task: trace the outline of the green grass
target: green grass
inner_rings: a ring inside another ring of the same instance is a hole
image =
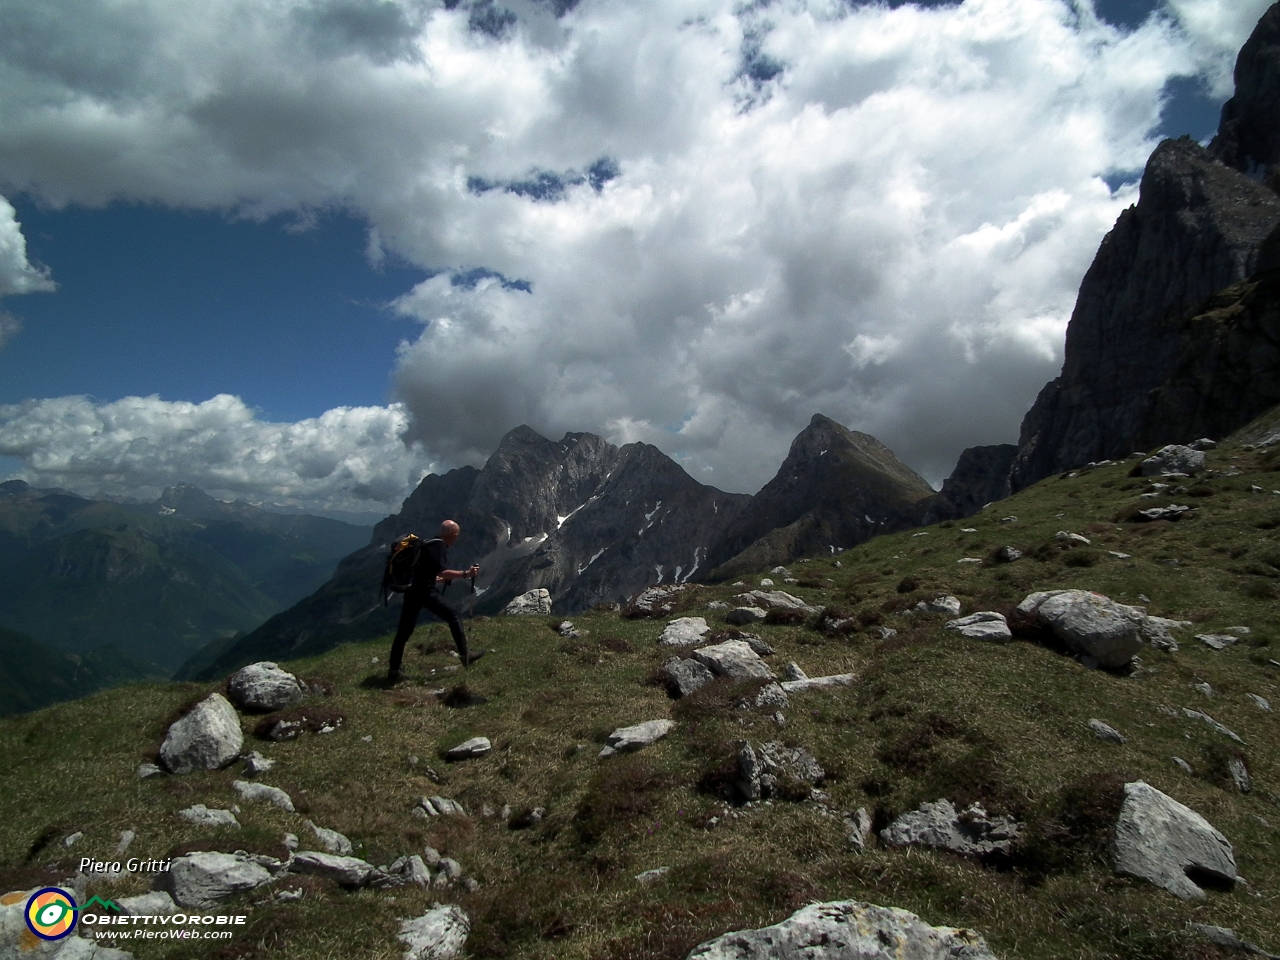
[[[593,612],[572,619],[588,636],[568,641],[549,629],[554,618],[484,618],[467,624],[473,648],[493,648],[464,678],[479,705],[449,708],[430,692],[461,681],[442,626],[419,628],[405,663],[414,682],[387,692],[375,683],[385,668],[387,639],[344,647],[288,667],[333,683],[325,705],[348,718],[337,732],[278,744],[253,741],[258,718],[244,717],[247,744],[279,762],[261,781],[289,790],[300,812],[242,803],[242,831],[209,832],[184,823],[172,812],[196,802],[228,808],[239,769],[135,780],[177,710],[216,685],[138,685],[1,721],[0,865],[6,890],[53,879],[83,855],[109,859],[122,829],[138,831],[129,855],[160,857],[195,848],[281,853],[286,830],[308,840],[304,817],[348,835],[364,858],[380,865],[429,844],[458,859],[479,890],[348,892],[311,877],[282,881],[306,891],[296,904],[267,904],[261,891],[228,902],[251,910],[250,924],[220,956],[399,958],[398,925],[441,899],[459,902],[473,919],[468,956],[608,960],[683,957],[694,944],[728,930],[776,922],[807,902],[851,898],[910,909],[931,923],[973,927],[1005,958],[1207,958],[1221,955],[1185,930],[1188,921],[1222,925],[1274,952],[1280,949],[1280,644],[1275,616],[1280,567],[1280,479],[1269,456],[1229,444],[1210,454],[1210,468],[1242,474],[1181,483],[1189,492],[1139,500],[1151,483],[1127,476],[1133,461],[1072,477],[1050,479],[967,520],[881,538],[841,554],[791,566],[806,585],[785,588],[816,605],[837,605],[866,626],[832,637],[805,625],[762,625],[775,671],[794,659],[812,676],[853,671],[853,687],[794,696],[782,730],[767,712],[737,706],[743,691],[721,687],[676,704],[649,678],[670,652],[656,647],[662,623]],[[945,633],[943,616],[913,617],[901,611],[936,592],[955,594],[968,611],[1011,608],[1033,589],[1088,588],[1163,616],[1195,621],[1175,655],[1147,649],[1134,676],[1088,670],[1060,652],[1026,641],[994,645]],[[1106,863],[1106,818],[1113,815],[1116,785],[1139,776],[1202,814],[1232,841],[1245,886],[1188,904],[1140,881],[1114,877]],[[846,850],[840,814],[866,806],[880,825],[896,814],[942,796],[1026,819],[1032,840],[1012,865],[992,866],[924,850]],[[737,741],[779,739],[809,748],[828,771],[827,801],[733,807],[716,794]],[[1241,735],[1255,789],[1244,796],[1222,778],[1227,742],[1205,725],[1161,710],[1186,706],[1205,711]],[[598,747],[612,728],[669,715],[678,722],[671,736],[636,754],[599,761]],[[471,818],[428,822],[408,815],[416,797],[438,793],[461,800]],[[1195,506],[1195,516],[1175,523],[1116,522],[1131,509],[1173,502]],[[547,810],[543,822],[520,831],[480,814],[484,806]],[[440,752],[477,734],[491,738],[495,750],[482,759],[446,765]],[[1192,635],[1237,625],[1253,627],[1251,636],[1220,653],[1201,646]],[[713,615],[704,605],[739,591],[724,585],[689,590],[679,613]],[[201,956],[197,946],[154,941],[131,946],[140,958]],[[960,557],[984,558],[1008,543],[1028,553],[1014,564],[958,564]],[[1085,725],[1096,716],[1130,738],[1122,747],[1101,742]],[[1084,534],[1093,545],[1064,551],[1053,537],[1059,529]],[[655,884],[637,884],[633,875],[663,865],[672,870]],[[142,880],[128,879],[109,889],[112,896],[142,891]],[[1270,699],[1277,711],[1265,714],[1246,698],[1250,692]],[[77,829],[86,838],[70,853],[59,841]],[[1180,772],[1171,757],[1189,760],[1198,775]],[[877,620],[900,632],[882,642]],[[1193,688],[1203,680],[1213,685],[1212,699]]]

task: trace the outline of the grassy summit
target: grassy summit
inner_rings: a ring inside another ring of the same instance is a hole
[[[1043,482],[966,520],[883,537],[841,554],[792,564],[798,584],[777,586],[854,620],[850,632],[828,634],[807,623],[761,625],[775,673],[793,659],[811,676],[853,671],[853,687],[794,694],[781,729],[768,710],[738,706],[752,689],[719,682],[676,702],[650,679],[672,650],[656,644],[663,623],[598,612],[572,618],[584,637],[565,640],[550,627],[561,618],[485,618],[468,624],[472,647],[493,649],[465,678],[471,697],[437,698],[461,680],[443,627],[420,627],[405,666],[415,682],[385,691],[386,638],[285,665],[303,677],[324,677],[335,691],[317,703],[345,719],[336,732],[280,743],[245,741],[278,763],[259,779],[292,794],[298,814],[240,800],[230,787],[242,769],[135,780],[178,708],[218,687],[190,684],[135,686],[1,721],[0,866],[7,891],[62,877],[83,855],[111,860],[121,830],[138,832],[129,856],[160,858],[195,849],[248,850],[282,856],[285,831],[316,849],[304,818],[350,836],[359,856],[380,865],[429,845],[458,860],[479,889],[346,891],[320,879],[290,876],[226,904],[252,910],[250,925],[218,949],[224,957],[400,957],[399,919],[420,915],[434,900],[457,901],[473,919],[468,956],[610,960],[683,957],[694,944],[725,931],[775,922],[807,902],[851,898],[912,910],[930,923],[974,927],[1005,958],[1207,958],[1225,955],[1186,929],[1187,921],[1222,925],[1272,951],[1280,951],[1280,637],[1275,615],[1280,569],[1280,454],[1251,450],[1236,440],[1209,453],[1210,479],[1176,480],[1150,499],[1151,481],[1128,476],[1135,460]],[[905,614],[916,601],[944,592],[960,598],[964,612],[1009,609],[1035,589],[1085,588],[1194,625],[1178,633],[1180,653],[1143,648],[1141,668],[1129,675],[1087,669],[1060,651],[1027,638],[999,646],[946,633],[943,616]],[[1139,777],[1200,813],[1230,839],[1245,885],[1187,904],[1144,882],[1114,876],[1106,861],[1119,784]],[[847,849],[841,815],[866,806],[879,829],[893,816],[942,797],[1027,821],[1027,841],[1012,862],[989,865],[920,849]],[[827,771],[826,798],[737,806],[723,797],[737,743],[743,738],[807,746]],[[677,721],[672,734],[635,754],[597,760],[600,743],[615,728],[667,716]],[[239,802],[241,830],[196,828],[173,815],[196,802],[223,809]],[[705,605],[741,591],[725,585],[686,589],[677,615],[704,615],[717,631],[724,626]],[[435,793],[458,799],[471,816],[426,821],[409,815],[417,797]],[[199,943],[122,943],[142,958],[208,956]],[[483,758],[448,765],[439,753],[473,736],[489,736],[495,749]],[[1171,503],[1195,507],[1178,522],[1130,523],[1132,510]],[[1236,625],[1253,632],[1226,650],[1213,651],[1193,638]],[[1245,758],[1254,787],[1243,795],[1225,772],[1232,756]],[[1240,735],[1243,748],[1180,710],[1202,710]],[[1124,746],[1102,742],[1086,724],[1101,718],[1129,738]],[[1006,544],[1025,551],[1014,564],[976,563]],[[136,877],[93,892],[123,897],[144,888]],[[1056,532],[1080,533],[1093,543],[1064,548]],[[519,830],[486,807],[521,825],[538,806],[546,818]],[[271,901],[280,888],[304,890],[298,902]],[[633,876],[660,866],[670,871],[649,884]],[[68,851],[60,840],[77,830],[85,839]],[[1264,712],[1248,694],[1269,699],[1275,712]]]

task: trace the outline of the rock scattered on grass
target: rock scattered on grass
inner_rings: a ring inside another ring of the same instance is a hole
[[[167,872],[160,874],[161,882],[177,904],[188,909],[207,909],[231,895],[255,888],[271,881],[274,877],[268,869],[246,854],[231,854],[216,852],[195,852],[173,859]]]
[[[446,760],[455,761],[479,757],[489,753],[492,749],[492,745],[489,739],[485,737],[474,737],[446,751],[444,755]]]
[[[421,916],[403,921],[397,937],[405,946],[404,960],[453,960],[462,953],[470,930],[470,921],[466,913],[457,905],[437,905]]]
[[[860,807],[857,811],[845,817],[844,824],[846,831],[846,843],[850,849],[856,852],[862,852],[865,848],[867,840],[871,834],[873,825],[871,816],[865,807]]]
[[[749,644],[741,640],[730,640],[722,643],[703,647],[693,651],[693,657],[709,669],[713,674],[738,680],[751,679],[773,679],[774,675],[768,666]]]
[[[158,775],[164,772],[160,767],[153,763],[145,762],[140,764],[135,775],[139,779],[143,779]]]
[[[309,819],[304,821],[304,825],[310,829],[326,852],[341,855],[351,855],[353,848],[351,841],[344,835],[336,831],[318,826]]]
[[[972,856],[986,856],[994,854],[1008,854],[1020,836],[1021,824],[1009,817],[989,817],[982,806],[976,803],[958,813],[950,801],[944,798],[932,803],[926,802],[918,808],[899,817],[880,833],[881,840],[891,846],[920,845]]]
[[[228,683],[228,691],[232,702],[241,709],[253,711],[270,712],[283,709],[301,701],[306,693],[296,675],[282,669],[275,662],[263,661],[243,667],[232,676]]]
[[[1204,452],[1185,445],[1170,444],[1162,448],[1154,455],[1143,460],[1140,466],[1142,476],[1191,476],[1204,469],[1206,458]]]
[[[1218,651],[1225,649],[1237,642],[1238,638],[1231,634],[1198,634],[1195,638],[1211,649]]]
[[[961,613],[961,604],[957,597],[951,596],[941,596],[927,600],[923,600],[905,612],[920,614],[945,614],[956,618]]]
[[[289,812],[295,812],[295,808],[291,797],[282,789],[259,783],[237,780],[232,783],[233,788],[245,801],[262,801],[271,803]]]
[[[630,752],[651,744],[665,736],[675,727],[674,722],[668,719],[658,719],[627,727],[615,729],[609,736],[605,745],[598,754],[602,758],[619,753]]]
[[[1223,735],[1244,746],[1244,741],[1232,731],[1224,725],[1205,713],[1187,708],[1183,708],[1183,713],[1187,718],[1198,719],[1205,723]]]
[[[917,960],[996,960],[981,936],[973,930],[932,926],[906,910],[855,901],[839,901],[806,905],[778,924],[758,929],[731,932],[696,946],[685,960],[777,960],[781,958],[805,958],[837,960],[895,960],[906,957]]]
[[[759,607],[753,606],[739,606],[730,610],[725,616],[725,622],[731,625],[743,626],[758,623],[764,620],[767,615],[767,611]]]
[[[993,611],[980,611],[961,618],[950,621],[945,624],[945,629],[959,633],[967,638],[1001,641],[1013,639],[1004,614]]]
[[[549,591],[545,588],[535,588],[511,600],[503,610],[503,615],[549,615],[552,611],[552,602]]]
[[[1267,712],[1271,712],[1272,709],[1269,701],[1265,698],[1255,694],[1250,693],[1246,696],[1260,709]]]
[[[291,860],[289,868],[292,872],[322,876],[332,880],[344,887],[357,888],[367,885],[375,869],[373,865],[359,858],[316,851],[303,851],[295,854]]]
[[[1074,652],[1093,658],[1101,667],[1118,668],[1128,665],[1141,648],[1140,630],[1146,615],[1144,609],[1116,603],[1103,595],[1081,590],[1058,590],[1032,593],[1019,604],[1018,610],[1034,617],[1049,627],[1060,640]]]
[[[708,667],[694,659],[671,658],[664,663],[661,672],[662,678],[673,695],[678,698],[690,695],[713,680],[714,676]]]
[[[249,753],[244,759],[245,761],[244,772],[246,776],[255,777],[261,774],[267,772],[274,767],[276,761],[267,758],[256,750]]]
[[[1238,877],[1232,846],[1225,837],[1196,812],[1142,781],[1124,784],[1125,797],[1115,829],[1113,846],[1116,872],[1146,880],[1185,900],[1202,899],[1206,894],[1187,874],[1192,871],[1227,885],[1233,885]]]
[[[825,780],[825,771],[809,751],[802,747],[790,747],[775,741],[761,743],[757,749],[744,739],[739,746],[737,787],[747,801],[776,798],[798,800],[806,799],[814,786]]]
[[[229,701],[219,693],[213,693],[185,715],[171,725],[160,749],[160,760],[172,774],[187,774],[197,770],[215,770],[227,765],[239,757],[243,744],[243,736],[238,715]]]
[[[644,871],[634,877],[634,881],[644,884],[656,882],[668,874],[670,870],[670,866],[663,866]]]
[[[699,643],[709,633],[710,629],[704,617],[683,617],[670,621],[664,629],[660,637],[660,643],[673,646],[689,646]]]
[[[856,678],[856,674],[839,674],[819,677],[807,677],[802,679],[782,681],[779,685],[785,693],[801,693],[817,689],[827,689],[839,686],[847,686],[852,684]]]
[[[1116,744],[1123,744],[1128,741],[1120,732],[1108,724],[1101,720],[1095,718],[1088,721],[1088,725],[1097,738],[1104,741]]]
[[[194,804],[193,806],[177,811],[177,815],[183,819],[198,826],[213,827],[225,827],[240,828],[239,822],[230,810],[220,809],[211,809],[203,804]]]

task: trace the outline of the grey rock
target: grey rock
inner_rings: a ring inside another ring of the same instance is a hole
[[[783,679],[791,681],[808,679],[808,675],[793,661],[787,664],[783,671]]]
[[[345,856],[350,855],[353,849],[351,841],[344,835],[336,831],[318,826],[309,819],[304,821],[304,825],[310,829],[326,852]]]
[[[1023,600],[1018,608],[1021,612],[1034,615],[1049,626],[1058,638],[1074,651],[1092,657],[1103,667],[1114,668],[1128,664],[1141,648],[1140,628],[1146,615],[1144,610],[1116,603],[1105,596],[1080,590],[1064,590],[1033,593]]]
[[[738,626],[755,624],[765,619],[767,611],[759,607],[753,606],[741,606],[731,609],[725,616],[725,623]]]
[[[1127,742],[1126,738],[1118,731],[1106,723],[1096,718],[1088,720],[1088,726],[1099,739],[1116,744],[1123,744]]]
[[[207,909],[214,906],[218,901],[234,894],[255,888],[270,881],[273,875],[264,867],[246,855],[211,852],[196,852],[172,859],[169,871],[160,874],[161,883],[177,904],[188,909]]]
[[[776,651],[774,647],[759,636],[748,632],[739,632],[739,636],[735,638],[748,644],[753,651],[762,657],[775,655]]]
[[[136,832],[130,829],[125,829],[121,834],[120,839],[115,849],[117,855],[125,853],[136,837]]]
[[[907,612],[921,614],[944,614],[955,617],[961,613],[961,603],[955,596],[941,596],[919,602]]]
[[[1005,545],[998,549],[995,556],[998,563],[1011,563],[1016,561],[1023,556],[1022,551],[1010,545]]]
[[[419,800],[419,805],[434,815],[447,816],[467,816],[467,812],[461,803],[453,799],[437,795],[429,798],[424,797]]]
[[[289,867],[292,872],[322,876],[330,879],[345,887],[358,888],[367,885],[373,877],[375,867],[362,859],[315,851],[304,851],[293,854]]]
[[[766,683],[758,692],[753,705],[758,708],[765,708],[786,709],[790,707],[790,701],[787,693],[780,683]]]
[[[994,611],[981,611],[946,623],[945,629],[960,633],[963,636],[975,639],[993,640],[998,642],[1012,639],[1012,635],[1004,615]]]
[[[761,588],[772,587],[774,586],[774,581],[768,578],[764,578],[759,581],[759,585]]]
[[[161,774],[164,772],[160,767],[153,763],[145,762],[140,764],[137,770],[136,775],[138,779],[142,779]]]
[[[1251,634],[1251,628],[1244,626],[1235,626],[1225,628],[1224,632],[1227,633],[1239,636],[1247,636]]]
[[[291,798],[284,790],[259,783],[240,780],[235,780],[232,785],[234,790],[246,801],[261,801],[271,803],[289,812],[295,812],[295,808]]]
[[[296,676],[280,668],[275,662],[263,661],[243,667],[232,676],[228,683],[228,692],[233,703],[241,709],[265,712],[280,710],[300,702],[304,696],[302,685]]]
[[[705,665],[694,659],[671,658],[663,664],[662,675],[670,690],[678,697],[687,696],[713,680],[714,676]]]
[[[178,811],[178,816],[185,820],[198,826],[215,827],[230,827],[239,828],[240,825],[233,813],[229,810],[219,809],[209,809],[205,804],[194,804],[193,806]]]
[[[125,915],[142,916],[151,916],[168,915],[178,912],[179,906],[167,891],[159,890],[130,897],[121,898],[114,900]]]
[[[1181,757],[1173,757],[1172,759],[1175,764],[1184,772],[1190,775],[1194,775],[1194,771],[1190,764]]]
[[[1090,545],[1092,541],[1081,535],[1065,531],[1058,531],[1055,535],[1056,540],[1070,544],[1075,544]]]
[[[901,816],[880,833],[881,840],[891,846],[919,845],[946,850],[964,855],[979,856],[1008,853],[1020,835],[1021,824],[1009,817],[989,817],[983,807],[976,803],[958,813],[948,799],[941,799],[933,803],[925,803],[915,810]]]
[[[1116,825],[1113,843],[1115,872],[1144,879],[1185,900],[1204,898],[1204,892],[1187,874],[1196,871],[1231,885],[1237,878],[1234,851],[1226,838],[1197,813],[1142,781],[1125,784],[1125,799]]]
[[[846,842],[850,849],[856,852],[862,852],[866,848],[866,843],[872,832],[872,819],[865,807],[860,807],[856,812],[843,819],[846,830]]]
[[[796,610],[808,614],[817,613],[816,609],[798,598],[783,591],[769,591],[757,589],[737,596],[733,599],[745,605],[768,609]]]
[[[397,938],[405,945],[404,960],[452,960],[462,954],[471,928],[469,917],[460,907],[451,904],[435,906],[422,916],[402,921]]]
[[[215,692],[170,726],[160,750],[160,758],[165,767],[174,774],[186,774],[198,770],[218,769],[230,763],[240,754],[243,744],[243,736],[238,715],[229,701]]]
[[[710,629],[705,619],[701,617],[682,617],[669,622],[664,629],[660,637],[660,643],[675,646],[689,646],[701,642]]]
[[[686,588],[683,584],[669,584],[648,587],[641,591],[631,602],[628,609],[631,613],[643,616],[659,616],[665,613],[670,613],[674,606],[680,592]]]
[[[855,901],[839,901],[806,905],[781,923],[758,929],[731,932],[694,947],[685,960],[996,960],[981,936],[973,930],[932,926],[906,910]]]
[[[546,588],[535,588],[524,593],[510,601],[503,610],[504,615],[549,615],[552,611],[552,601],[550,593]]]
[[[69,849],[81,840],[84,835],[82,831],[77,831],[62,839],[63,846]]]
[[[489,739],[485,737],[474,737],[446,751],[444,756],[446,760],[455,761],[479,757],[489,753],[492,749],[492,745]]]
[[[570,639],[575,639],[584,635],[577,630],[572,621],[564,620],[557,624],[554,628],[558,634],[562,637]]]
[[[438,851],[432,847],[428,846],[423,848],[422,856],[425,863],[431,867],[436,867],[442,858]],[[504,820],[510,817],[510,808],[504,806],[502,813],[500,815]]]
[[[1165,507],[1156,507],[1138,511],[1137,515],[1149,522],[1164,520],[1176,521],[1191,510],[1189,506],[1172,504]]]
[[[1270,703],[1267,699],[1255,694],[1250,693],[1246,695],[1259,709],[1270,713],[1272,709]]]
[[[599,753],[599,757],[607,757],[617,753],[630,752],[649,745],[668,734],[675,726],[674,722],[668,719],[658,719],[627,727],[615,729],[609,736],[605,745]]]
[[[779,797],[778,788],[780,783],[786,784],[789,794],[802,784],[810,789],[825,778],[825,771],[809,751],[801,747],[789,747],[779,742],[764,742],[755,750],[749,741],[742,741],[739,748],[738,763],[738,788],[748,801]]]
[[[774,679],[774,674],[756,652],[746,642],[739,640],[730,640],[722,643],[699,648],[693,651],[693,657],[709,669],[713,674],[737,680],[750,679]]]
[[[634,877],[635,881],[643,884],[647,884],[655,882],[666,876],[670,871],[670,867],[664,866],[644,871]]]
[[[1232,731],[1224,725],[1205,713],[1187,708],[1183,708],[1183,714],[1189,718],[1198,719],[1205,723],[1223,735],[1234,741],[1243,745],[1244,741]]]
[[[1206,457],[1203,452],[1184,445],[1170,444],[1162,448],[1154,455],[1144,460],[1141,465],[1141,472],[1143,476],[1195,475],[1204,469]]]
[[[450,881],[460,879],[463,873],[461,865],[457,860],[447,857],[442,857],[438,863],[438,875],[443,876]]]
[[[1218,651],[1225,649],[1237,642],[1238,638],[1231,634],[1198,634],[1195,638],[1211,649]]]
[[[1280,956],[1268,952],[1254,944],[1238,937],[1232,929],[1219,926],[1188,922],[1188,928],[1218,946],[1237,951],[1274,960],[1280,960]]]
[[[1251,791],[1252,783],[1249,771],[1244,761],[1237,757],[1231,757],[1228,761],[1228,770],[1233,782],[1242,793],[1247,793]]]
[[[292,833],[286,833],[284,836],[283,841],[285,848],[291,853],[297,850],[299,846],[299,840],[296,834]]]
[[[1213,690],[1210,684],[1206,682],[1201,682],[1193,684],[1193,688],[1207,697],[1213,697]]]
[[[1142,637],[1155,648],[1171,652],[1177,652],[1179,648],[1177,641],[1172,634],[1173,630],[1186,628],[1192,626],[1191,621],[1182,621],[1152,616],[1148,616],[1143,619],[1140,630]]]
[[[834,687],[851,685],[857,679],[855,674],[839,674],[820,677],[811,677],[799,680],[784,681],[779,684],[783,691],[789,694],[794,693],[802,693],[817,689],[829,689]]]
[[[267,758],[256,750],[249,753],[245,758],[245,764],[244,771],[245,775],[255,777],[262,773],[267,772],[274,767],[276,761]]]

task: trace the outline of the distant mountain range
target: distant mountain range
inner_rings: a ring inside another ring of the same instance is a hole
[[[339,559],[368,541],[369,529],[318,517],[277,515],[246,504],[218,502],[191,485],[172,487],[151,504],[124,504],[83,498],[65,491],[36,489],[19,480],[0,483],[0,626],[28,636],[51,651],[88,657],[109,646],[148,674],[168,675],[208,643],[254,629],[272,614],[295,603],[328,579]]]

